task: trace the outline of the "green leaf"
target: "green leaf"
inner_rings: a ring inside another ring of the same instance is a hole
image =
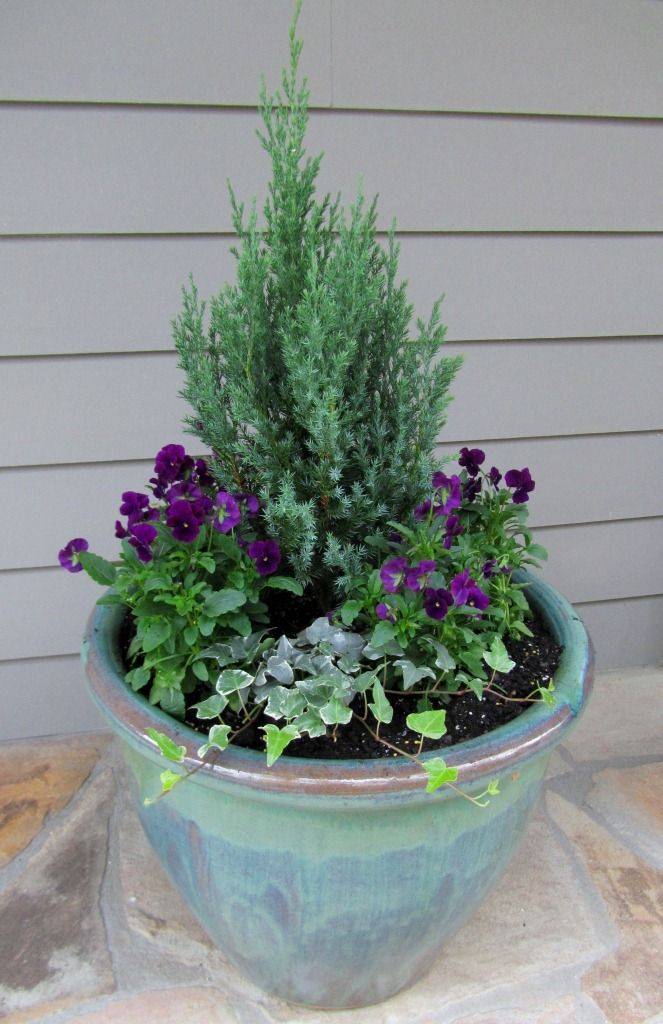
[[[270,576],[266,582],[267,587],[288,591],[298,596],[303,596],[303,586],[297,581],[289,577],[279,576]]]
[[[248,687],[253,683],[255,677],[244,671],[239,669],[226,669],[220,675],[216,682],[215,687],[218,693],[223,695],[239,691]]]
[[[211,635],[215,628],[216,622],[212,619],[202,616],[198,621],[198,630],[202,636],[207,637]]]
[[[199,757],[204,757],[210,749],[215,748],[223,751],[228,747],[229,743],[230,727],[225,724],[212,725],[209,732],[207,742],[200,747],[197,752]]]
[[[356,600],[351,600],[344,603],[340,610],[341,619],[345,626],[350,626],[361,611],[363,607],[363,602]]]
[[[503,642],[500,637],[494,637],[489,651],[483,651],[483,659],[493,671],[503,674],[509,673],[516,663],[510,659]]]
[[[250,619],[245,613],[236,613],[228,617],[228,624],[239,634],[244,637],[248,637],[252,631],[252,624]]]
[[[199,634],[198,630],[192,626],[187,626],[183,631],[183,636],[185,641],[188,646],[193,646],[196,642],[198,638]]]
[[[123,598],[120,594],[114,593],[103,594],[97,601],[96,604],[102,606],[107,606],[121,604],[125,603]]]
[[[206,682],[209,680],[209,674],[208,669],[204,662],[205,661],[194,661],[191,666],[193,674],[201,681]]]
[[[99,556],[88,551],[82,551],[77,554],[78,561],[87,574],[96,583],[107,586],[111,586],[115,581],[117,572],[116,568],[113,564]]]
[[[138,691],[146,685],[149,681],[151,676],[151,672],[143,666],[139,666],[127,672],[125,679],[129,684],[134,692]]]
[[[183,776],[168,769],[165,769],[160,775],[160,779],[162,786],[162,792],[166,793],[172,790],[178,783],[182,781]]]
[[[353,713],[351,708],[345,704],[335,696],[332,697],[319,711],[320,716],[324,723],[328,725],[347,724],[352,718]]]
[[[161,619],[151,623],[141,634],[140,639],[140,644],[144,652],[148,653],[154,650],[167,640],[171,635],[172,630],[170,622],[166,619]]]
[[[246,603],[246,596],[243,592],[229,588],[223,590],[210,592],[205,599],[204,609],[207,616],[212,617],[218,617],[223,614],[234,611]]]
[[[527,548],[527,555],[535,559],[542,561],[547,561],[548,557],[548,552],[543,546],[532,542]]]
[[[487,682],[476,677],[466,678],[466,685],[475,695],[479,699],[481,699]]]
[[[146,582],[144,588],[146,592],[159,589],[163,589],[167,590],[172,588],[172,582],[171,578],[164,575],[156,575],[150,577]]]
[[[523,622],[517,620],[511,623],[511,631],[530,638],[534,635],[528,626]]]
[[[431,637],[426,637],[427,644],[432,647],[435,652],[435,666],[443,671],[450,671],[456,668],[456,663],[450,654],[446,646]]]
[[[287,725],[280,729],[280,728],[272,724],[267,724],[261,728],[265,735],[267,758],[267,766],[271,767],[280,756],[291,741],[299,737],[299,731],[292,725]]]
[[[434,739],[440,739],[446,732],[446,710],[432,710],[419,713],[412,713],[407,716],[406,723],[409,728],[415,732],[427,738]]]
[[[205,553],[198,554],[198,560],[201,566],[209,573],[214,573],[216,569],[216,561],[212,555]]]
[[[386,621],[378,623],[375,627],[370,640],[371,646],[376,648],[383,646],[395,637],[396,631],[394,625]]]
[[[352,684],[353,690],[357,693],[363,693],[372,685],[376,678],[376,671],[369,671],[362,672],[362,673],[353,679]]]
[[[375,718],[379,723],[389,724],[393,717],[393,708],[385,694],[384,689],[380,681],[376,679],[373,688],[373,694],[374,702],[368,705]]]
[[[299,716],[291,723],[293,727],[297,729],[300,734],[306,732],[312,739],[326,734],[327,728],[325,724],[314,710],[308,708],[306,712]]]
[[[157,745],[162,755],[168,759],[177,763],[182,762],[186,753],[186,747],[177,744],[165,734],[160,732],[153,728],[147,728],[147,734]]]
[[[453,767],[447,767],[443,758],[436,758],[424,762],[424,767],[428,777],[426,791],[430,793],[434,791],[444,784],[450,782],[456,781],[458,774],[458,769]]]
[[[196,712],[196,717],[202,720],[206,720],[218,717],[229,703],[223,694],[214,694],[204,700],[191,706]]]

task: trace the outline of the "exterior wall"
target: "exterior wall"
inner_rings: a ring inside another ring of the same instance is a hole
[[[478,443],[500,467],[529,465],[537,482],[531,519],[551,555],[544,574],[573,600],[591,628],[602,669],[657,662],[663,655],[663,405],[660,398],[663,375],[663,5],[655,0],[407,0],[306,0],[301,25],[312,95],[310,150],[326,149],[320,184],[352,200],[361,175],[367,196],[380,191],[380,227],[397,218],[402,247],[401,267],[420,315],[443,290],[450,350],[466,356],[443,440],[445,450]],[[95,551],[113,555],[112,527],[120,490],[142,487],[156,449],[181,438],[182,401],[168,323],[179,310],[181,285],[192,271],[202,295],[210,295],[232,272],[227,176],[244,199],[262,193],[269,168],[254,135],[260,73],[273,87],[286,54],[289,0],[6,0],[0,15],[0,233],[0,489],[4,521],[0,536],[0,735],[10,737],[90,728],[99,724],[84,694],[76,656],[82,624],[99,588],[57,568],[57,551],[70,536],[86,535]]]

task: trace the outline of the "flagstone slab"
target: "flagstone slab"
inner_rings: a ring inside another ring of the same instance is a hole
[[[578,762],[659,755],[663,756],[663,671],[656,667],[621,672],[604,673],[597,677],[587,709],[563,746]]]
[[[79,789],[111,742],[111,736],[103,734],[93,734],[87,736],[10,742],[0,745],[0,867],[4,866],[23,850],[40,831],[47,816],[61,810]]]
[[[42,846],[30,859],[21,875],[0,895],[0,1015],[9,1024],[38,1019],[54,1007],[61,1008],[84,999],[113,992],[115,983],[99,905],[100,889],[105,869],[108,840],[108,823],[114,792],[112,773],[107,769],[89,783],[65,818],[55,826]]]
[[[466,1006],[469,1001],[487,1000],[504,986],[531,983],[540,976],[546,994],[546,972],[575,968],[579,975],[593,960],[606,954],[610,940],[605,937],[602,918],[598,920],[576,871],[543,815],[539,813],[532,820],[522,847],[504,876],[473,917],[449,943],[427,976],[413,987],[378,1006],[352,1011],[330,1011],[324,1015],[324,1024],[394,1024],[402,1021],[411,1024],[432,1024],[451,1021],[450,1010],[457,1004]],[[273,1020],[289,1024],[320,1024],[320,1013],[279,1004],[269,1008]]]
[[[570,994],[559,999],[549,1000],[543,993],[539,1007],[532,1005],[531,1001],[521,1002],[509,999],[503,1000],[507,1005],[494,1010],[454,1018],[450,1024],[525,1024],[599,1024],[605,1024],[605,1018],[595,1005],[583,997]]]
[[[582,990],[598,1004],[610,1024],[640,1024],[663,1010],[663,873],[651,867],[623,845],[587,814],[552,791],[547,797],[550,813],[572,842],[577,853],[603,900],[619,934],[618,947],[597,960],[585,973],[582,979]]]
[[[82,1010],[67,1020],[81,1024],[186,1024],[238,1024],[238,1019],[222,991],[209,987],[184,987],[139,993],[125,998],[115,999],[104,1007],[89,1011]]]
[[[594,784],[587,797],[588,802],[618,834],[623,843],[644,859],[653,867],[663,872],[663,761],[631,768],[606,769],[594,775]]]

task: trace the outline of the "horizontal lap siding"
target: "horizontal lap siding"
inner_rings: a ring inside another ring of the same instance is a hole
[[[443,292],[450,353],[465,354],[440,452],[450,454],[465,442],[481,445],[500,469],[529,465],[536,480],[531,522],[551,555],[543,574],[575,601],[593,634],[602,668],[660,661],[663,602],[663,427],[660,385],[663,375],[663,80],[663,5],[646,0],[625,7],[594,0],[410,1],[406,11],[398,0],[318,0],[303,7],[304,65],[312,83],[311,151],[326,150],[319,184],[352,199],[361,176],[367,196],[380,191],[380,227],[397,218],[403,275],[418,316]],[[0,734],[14,736],[98,727],[98,718],[85,697],[75,652],[96,587],[83,576],[71,577],[57,567],[57,549],[72,535],[87,535],[98,552],[113,555],[112,526],[121,490],[143,486],[155,451],[165,441],[197,442],[182,433],[178,374],[169,325],[180,306],[180,288],[192,271],[203,297],[233,276],[232,235],[224,179],[230,177],[241,199],[262,194],[269,169],[254,134],[256,84],[263,69],[272,85],[284,55],[290,0],[199,0],[194,4],[125,0],[5,0],[0,75],[2,158],[0,176],[0,490],[21,513],[0,536],[0,691],[6,711]]]

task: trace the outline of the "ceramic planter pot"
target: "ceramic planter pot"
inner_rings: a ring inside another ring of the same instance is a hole
[[[201,736],[155,709],[125,684],[117,637],[123,609],[99,606],[90,617],[83,652],[92,696],[119,739],[126,759],[136,807],[147,835],[162,865],[205,929],[232,962],[265,991],[290,1001],[320,1007],[352,1008],[381,1001],[418,979],[430,968],[445,941],[465,921],[502,872],[523,834],[551,753],[583,709],[592,684],[592,649],[585,628],[571,606],[551,587],[536,580],[527,593],[565,649],[555,678],[555,707],[537,703],[513,721],[480,738],[446,749],[445,760],[459,769],[458,786],[467,793],[480,793],[491,778],[500,778],[501,792],[483,810],[446,787],[427,795],[423,771],[406,758],[331,762],[283,757],[269,770],[262,754],[233,747],[155,804],[143,805],[160,791],[159,773],[167,766],[145,731],[152,725],[187,748],[186,768],[197,767]]]

